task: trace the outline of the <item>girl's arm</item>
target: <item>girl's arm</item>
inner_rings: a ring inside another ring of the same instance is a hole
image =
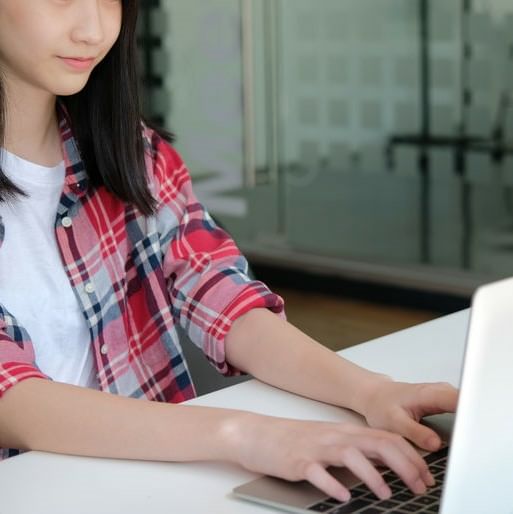
[[[233,460],[231,441],[225,437],[224,430],[241,417],[241,412],[204,407],[174,405],[122,397],[94,390],[41,379],[27,379],[8,390],[0,400],[0,447],[37,450],[76,455],[164,461]]]
[[[0,446],[87,456],[165,461],[220,460],[234,462],[251,470],[293,480],[308,480],[329,495],[346,501],[350,493],[325,470],[328,465],[346,466],[358,476],[381,498],[388,498],[392,493],[371,462],[377,460],[392,468],[415,493],[423,493],[434,482],[424,462],[405,440],[388,432],[344,424],[290,420],[225,409],[159,403],[127,398],[36,378],[30,378],[9,389],[0,400]]]
[[[255,309],[235,320],[226,340],[226,355],[229,363],[263,381],[280,388],[307,397],[334,405],[349,408],[365,416],[370,425],[398,433],[425,449],[432,450],[439,448],[441,441],[436,433],[418,422],[423,416],[443,412],[454,412],[457,401],[457,390],[448,384],[408,384],[395,382],[385,376],[368,371],[340,357],[312,339],[292,325],[265,309]]]

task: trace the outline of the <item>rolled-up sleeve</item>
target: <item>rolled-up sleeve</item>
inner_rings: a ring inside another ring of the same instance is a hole
[[[188,171],[177,152],[168,144],[160,139],[155,152],[155,177],[157,181],[159,205],[157,216],[163,254],[163,267],[175,317],[194,343],[203,350],[210,362],[222,373],[227,375],[239,373],[226,362],[224,345],[226,336],[235,320],[242,315],[255,308],[266,308],[279,315],[284,317],[284,303],[281,297],[274,293],[262,282],[251,279],[248,275],[248,264],[230,236],[215,224],[211,217],[194,195]]]
[[[48,377],[39,370],[35,362],[35,355],[32,343],[26,330],[17,323],[16,319],[12,316],[0,305],[0,399],[8,389],[20,382],[29,378],[37,378],[48,379]]]

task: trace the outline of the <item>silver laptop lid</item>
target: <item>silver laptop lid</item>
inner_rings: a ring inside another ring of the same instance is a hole
[[[474,295],[461,386],[461,390],[450,451],[448,468],[442,499],[441,514],[478,513],[513,514],[513,388],[513,278],[480,287]]]

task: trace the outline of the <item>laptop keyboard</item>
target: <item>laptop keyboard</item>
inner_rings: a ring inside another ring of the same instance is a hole
[[[396,514],[423,513],[438,513],[447,460],[448,447],[441,450],[427,455],[425,459],[436,481],[435,486],[428,489],[427,493],[421,496],[413,494],[399,478],[391,471],[384,472],[383,476],[392,491],[392,497],[388,500],[380,500],[363,484],[351,489],[352,498],[349,502],[343,503],[332,498],[328,498],[311,506],[307,510],[313,512],[320,512],[332,514],[373,514],[392,513]]]

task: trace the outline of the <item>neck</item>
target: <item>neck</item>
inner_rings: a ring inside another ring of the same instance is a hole
[[[60,146],[60,137],[56,113],[56,96],[49,93],[29,86],[13,87],[7,80],[4,84],[7,100],[4,148],[8,151],[30,161],[46,166],[54,166],[62,160],[62,152]]]

